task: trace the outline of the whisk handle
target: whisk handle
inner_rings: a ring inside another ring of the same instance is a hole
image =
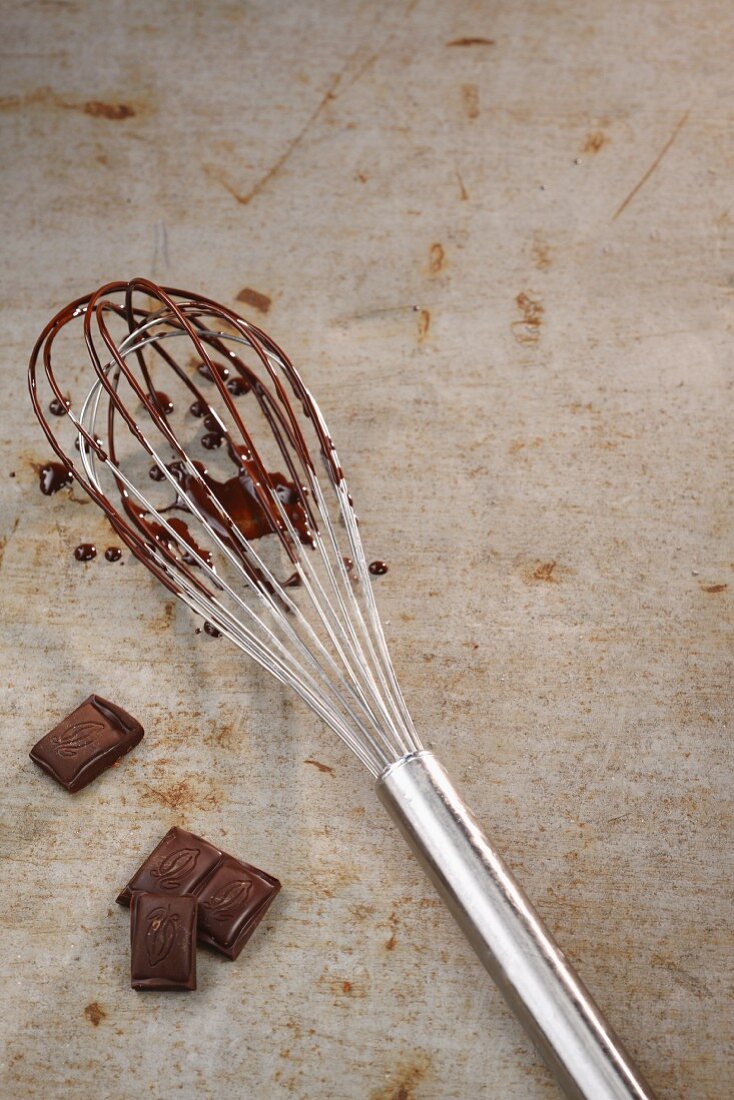
[[[538,1048],[567,1096],[575,1100],[653,1100],[653,1096],[619,1041],[506,866],[468,810],[440,762],[431,752],[424,751],[403,757],[387,769],[378,780],[378,794],[507,1001]]]

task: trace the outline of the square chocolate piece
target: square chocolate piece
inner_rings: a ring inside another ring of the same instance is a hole
[[[169,896],[195,893],[198,885],[211,873],[221,860],[222,853],[204,840],[185,830],[174,826],[147,858],[118,897],[118,903],[128,905],[133,892],[142,891],[165,894]]]
[[[199,902],[198,929],[199,940],[235,960],[261,920],[280,889],[280,882],[254,867],[225,855],[217,868],[196,891]]]
[[[36,744],[30,752],[30,758],[72,794],[78,792],[138,744],[144,735],[143,727],[121,708],[93,694]]]
[[[196,989],[196,937],[197,899],[191,895],[171,896],[153,893],[139,892],[133,894],[130,907],[131,933],[131,987],[136,990],[171,991]]]

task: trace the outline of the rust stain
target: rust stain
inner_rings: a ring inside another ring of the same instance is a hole
[[[435,243],[431,245],[429,253],[429,273],[433,275],[438,273],[443,269],[445,258],[445,252],[441,243]]]
[[[456,47],[463,48],[477,46],[492,46],[496,44],[495,40],[488,38],[476,36],[467,36],[452,40],[446,43],[446,47]]]
[[[430,312],[426,309],[420,310],[418,320],[417,335],[418,345],[422,344],[426,338],[428,334],[430,326],[431,318]]]
[[[594,154],[600,151],[602,147],[608,143],[609,139],[603,130],[596,130],[588,133],[581,148],[581,153]]]
[[[203,169],[208,176],[221,184],[235,199],[239,205],[248,205],[279,173],[296,150],[328,104],[336,98],[337,89],[345,73],[349,63],[346,64],[333,78],[328,87],[300,130],[286,146],[283,152],[248,191],[241,193],[229,183],[216,166],[204,164]]]
[[[309,758],[304,760],[304,763],[314,766],[322,773],[327,773],[333,777],[335,773],[333,768],[314,759]]]
[[[124,103],[115,104],[98,101],[87,101],[81,109],[88,115],[95,118],[102,118],[110,120],[123,120],[135,116],[136,113],[133,107]]]
[[[539,270],[545,270],[551,266],[551,255],[549,245],[541,233],[535,233],[532,245],[532,257],[534,266]]]
[[[521,344],[538,344],[544,308],[541,302],[526,292],[522,292],[515,297],[516,305],[523,315],[521,320],[516,321],[511,324],[511,330],[515,339]]]
[[[461,95],[463,111],[468,119],[473,120],[477,118],[480,112],[479,99],[479,87],[475,84],[466,84],[461,86]]]
[[[372,1094],[371,1100],[416,1100],[418,1094],[416,1090],[427,1074],[431,1063],[426,1055],[421,1058],[417,1056],[404,1068],[400,1068],[392,1075],[393,1080],[387,1087]]]
[[[247,304],[265,314],[270,310],[272,302],[270,297],[252,288],[245,287],[237,295],[236,300]]]
[[[342,989],[343,993],[348,994],[352,991],[352,983],[346,979],[342,984]]]
[[[705,585],[701,586],[703,591],[707,593],[714,594],[719,593],[725,591],[728,587],[728,583],[715,583],[717,584]]]
[[[80,103],[65,100],[50,88],[42,87],[23,96],[9,96],[0,98],[0,110],[13,110],[35,105],[45,105],[61,109],[79,111],[92,117],[115,121],[124,120],[134,116],[139,112],[131,104],[122,102],[114,103],[103,101],[93,100]]]
[[[94,1027],[98,1027],[100,1022],[107,1016],[107,1014],[100,1004],[96,1001],[88,1004],[84,1009],[84,1015]]]
[[[550,583],[558,583],[558,578],[553,575],[557,564],[555,560],[547,562],[538,562],[533,571],[533,579]]]
[[[610,220],[615,221],[622,213],[650,178],[659,166],[661,162],[672,146],[689,117],[690,109],[685,111],[676,124],[670,136],[661,150],[650,166],[621,203]]]
[[[458,170],[455,170],[455,174],[459,185],[459,192],[461,201],[466,201],[469,199],[469,195],[465,186],[463,179]]]
[[[216,790],[211,784],[206,789],[190,778],[185,778],[176,782],[154,787],[147,783],[139,784],[143,792],[141,800],[160,804],[172,810],[192,809],[207,810],[215,808],[219,805],[219,798]]]
[[[397,940],[398,917],[396,912],[394,910],[387,919],[391,930],[391,934],[389,938],[385,943],[385,948],[387,951],[391,951],[395,948]]]

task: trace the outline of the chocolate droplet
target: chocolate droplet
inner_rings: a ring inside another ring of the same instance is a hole
[[[245,379],[240,376],[235,376],[226,383],[228,391],[234,396],[240,396],[248,392],[251,388],[249,383]]]
[[[194,417],[201,418],[208,412],[208,406],[203,402],[199,400],[195,400],[189,407],[189,411]]]
[[[72,483],[72,475],[65,465],[57,462],[50,462],[42,466],[39,472],[39,485],[41,492],[45,495],[51,495],[57,492],[66,485]]]
[[[222,445],[224,438],[220,432],[208,432],[202,436],[201,442],[203,447],[209,450],[217,449]]]
[[[108,547],[105,551],[105,559],[110,562],[115,562],[120,560],[122,556],[122,550],[118,547]]]
[[[384,575],[388,570],[388,565],[383,561],[377,560],[370,563],[368,568],[370,573],[375,576]]]
[[[91,560],[96,557],[97,553],[96,547],[90,543],[84,543],[77,546],[74,551],[74,556],[77,561],[83,562]]]
[[[221,636],[221,632],[212,624],[208,621],[205,621],[204,626],[204,631],[209,635],[216,638]]]
[[[55,416],[62,416],[66,414],[70,406],[70,402],[68,398],[64,397],[62,401],[57,398],[55,396],[48,405],[49,411]]]

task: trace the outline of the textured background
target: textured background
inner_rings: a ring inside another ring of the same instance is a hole
[[[716,1099],[734,1088],[731,1044],[730,747],[733,566],[730,435],[732,426],[732,8],[730,2],[438,3],[32,2],[4,2],[2,13],[2,429],[3,638],[1,1096],[6,1097],[343,1097],[357,1100],[532,1099],[557,1095],[545,1071],[374,801],[368,777],[320,724],[223,643],[195,634],[190,614],[163,597],[138,565],[76,564],[72,548],[82,539],[108,545],[102,517],[76,493],[40,496],[36,468],[49,454],[25,398],[24,367],[36,334],[55,309],[107,279],[146,275],[233,303],[245,288],[266,298],[241,307],[290,351],[323,405],[359,504],[368,555],[389,559],[391,572],[374,583],[401,679],[420,731],[436,746],[662,1098]],[[237,964],[199,953],[200,992],[184,997],[133,994],[128,987],[127,915],[112,900],[142,856],[170,825],[180,822],[281,877],[285,891]],[[142,719],[148,735],[127,761],[73,799],[29,764],[30,745],[92,689],[108,695]]]

